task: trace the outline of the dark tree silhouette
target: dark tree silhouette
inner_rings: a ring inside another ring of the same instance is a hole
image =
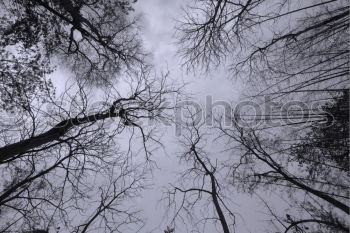
[[[188,220],[195,219],[196,212],[201,212],[202,215],[200,219],[194,222],[191,222],[193,231],[204,231],[204,226],[202,230],[200,228],[209,222],[215,225],[218,224],[218,228],[223,230],[218,232],[230,233],[235,231],[233,229],[235,222],[235,217],[233,213],[226,204],[228,197],[223,194],[222,184],[218,179],[218,174],[222,165],[214,164],[210,158],[210,154],[205,152],[206,137],[210,134],[205,129],[205,124],[198,125],[195,121],[197,112],[188,108],[185,114],[187,119],[188,124],[184,125],[183,133],[180,142],[185,152],[181,156],[181,160],[186,162],[189,166],[187,170],[181,173],[181,178],[177,184],[172,184],[164,194],[164,198],[167,202],[169,210],[174,208],[174,214],[172,222],[176,227],[176,220],[184,218]],[[205,211],[199,211],[202,204],[204,207]],[[206,208],[213,207],[213,211]]]
[[[62,0],[53,2],[44,0],[32,0],[28,1],[1,1],[1,7],[5,13],[2,19],[0,43],[1,47],[12,46],[17,46],[20,53],[34,53],[45,61],[51,60],[58,57],[62,63],[71,68],[78,78],[88,80],[94,84],[104,85],[108,81],[115,78],[117,73],[131,69],[144,63],[144,57],[138,35],[136,23],[137,19],[130,14],[133,10],[131,1],[96,1]]]
[[[292,1],[283,0],[275,2],[260,0],[232,1],[220,0],[218,1],[195,1],[192,6],[185,11],[185,17],[179,22],[178,31],[180,50],[186,65],[193,68],[202,67],[206,70],[218,63],[228,63],[234,77],[241,77],[245,80],[249,80],[249,86],[254,86],[252,96],[262,96],[271,95],[270,101],[274,100],[278,101],[286,97],[312,95],[312,100],[328,97],[319,97],[320,93],[348,90],[349,60],[348,52],[349,34],[349,9],[347,1],[322,1],[318,2]],[[303,96],[304,101],[308,100]]]
[[[178,24],[178,35],[181,55],[187,68],[192,69],[202,68],[207,71],[221,64],[225,64],[233,77],[241,77],[246,81],[249,90],[245,91],[249,101],[254,101],[264,112],[251,114],[246,111],[234,116],[231,127],[224,126],[218,118],[219,129],[224,139],[228,140],[233,153],[231,171],[232,183],[246,191],[252,191],[259,187],[271,189],[288,190],[290,204],[303,213],[295,218],[292,211],[283,217],[279,217],[268,208],[273,218],[288,232],[307,232],[306,228],[319,232],[347,231],[349,224],[347,220],[349,212],[348,191],[349,182],[348,165],[349,161],[348,148],[349,138],[348,127],[349,49],[349,4],[345,1],[297,1],[233,0],[203,1],[197,0],[185,9],[185,14]],[[283,109],[290,100],[303,104],[301,109]],[[325,127],[321,126],[325,121],[330,124]],[[251,124],[241,124],[252,119]],[[305,195],[304,201],[297,195]],[[329,105],[323,105],[328,100]]]
[[[223,137],[234,143],[233,155],[239,155],[238,163],[232,163],[232,182],[245,190],[254,190],[260,187],[271,189],[279,186],[281,190],[286,190],[290,196],[295,195],[297,201],[289,200],[291,205],[304,210],[304,214],[309,215],[304,219],[300,216],[296,217],[286,214],[287,218],[277,217],[275,213],[271,215],[281,223],[284,222],[289,224],[282,224],[286,232],[294,230],[298,233],[299,225],[307,226],[311,229],[315,227],[320,232],[330,232],[337,231],[346,232],[348,228],[348,223],[346,219],[349,214],[349,183],[348,168],[349,155],[348,151],[349,139],[347,134],[349,126],[349,111],[348,92],[344,92],[344,94],[335,98],[333,103],[329,103],[321,108],[328,113],[323,124],[314,123],[311,128],[301,128],[307,132],[305,136],[287,134],[286,128],[282,127],[283,133],[257,128],[244,128],[235,122],[233,127],[226,127],[221,124],[219,128]],[[303,200],[298,200],[297,196],[304,195]],[[236,152],[241,150],[241,154]]]
[[[167,81],[168,74],[156,75],[152,73],[152,67],[146,64],[138,33],[137,18],[132,14],[134,1],[91,1],[69,0],[49,1],[45,0],[11,1],[4,0],[0,4],[2,15],[0,19],[0,112],[1,116],[0,133],[0,168],[2,179],[0,183],[0,232],[30,232],[60,230],[71,232],[124,232],[128,229],[138,230],[144,224],[132,202],[147,184],[148,170],[152,161],[151,157],[152,151],[161,145],[154,126],[155,122],[161,123],[170,120],[169,110],[173,109],[169,98],[180,94],[180,88]],[[73,75],[74,79],[68,81],[62,91],[56,94],[49,76],[57,67],[62,68],[69,76]],[[136,161],[132,158],[143,152],[144,158],[139,157]]]
[[[30,113],[33,117],[25,120],[33,123],[5,129],[1,133],[7,141],[2,141],[1,156],[1,170],[4,178],[0,195],[0,207],[2,219],[1,230],[6,231],[13,230],[50,229],[57,227],[73,232],[90,232],[98,229],[104,232],[122,231],[130,225],[140,227],[144,224],[136,209],[132,208],[131,198],[137,197],[146,184],[148,163],[151,159],[152,150],[162,145],[155,132],[153,122],[163,122],[171,119],[169,113],[173,106],[167,101],[171,97],[180,93],[180,89],[165,82],[166,75],[152,79],[147,69],[138,76],[130,77],[129,95],[123,96],[116,91],[108,93],[103,102],[92,103],[87,94],[89,90],[82,86],[75,86],[79,93],[71,92],[68,87],[59,102],[48,94],[48,105],[35,106],[31,105]],[[79,215],[79,211],[86,211],[79,222],[70,219],[73,214]],[[135,151],[143,152],[145,157],[134,162]]]
[[[340,96],[335,96],[333,103],[331,102],[324,106],[322,106],[322,110],[326,113],[326,118],[324,124],[314,124],[312,128],[305,137],[301,138],[301,142],[297,144],[293,150],[293,152],[298,159],[300,163],[309,164],[310,174],[311,176],[314,172],[319,173],[323,173],[323,176],[327,176],[329,169],[323,166],[316,166],[312,163],[322,163],[331,164],[345,171],[349,171],[349,90],[343,92]]]

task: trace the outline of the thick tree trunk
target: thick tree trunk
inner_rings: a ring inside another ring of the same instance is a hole
[[[113,111],[109,111],[108,113],[102,114],[95,114],[80,118],[72,118],[61,122],[49,130],[39,135],[5,146],[0,148],[0,163],[2,163],[12,159],[29,151],[54,141],[59,140],[59,138],[65,135],[71,128],[88,123],[91,123],[109,118],[119,116]]]

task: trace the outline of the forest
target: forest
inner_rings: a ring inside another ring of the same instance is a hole
[[[348,233],[350,228],[349,163],[349,17],[349,2],[344,0],[192,0],[56,0],[1,0],[0,8],[0,232],[37,233],[188,233]]]

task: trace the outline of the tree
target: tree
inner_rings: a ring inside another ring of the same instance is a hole
[[[206,224],[210,221],[215,227],[218,223],[220,230],[217,231],[226,233],[233,232],[233,228],[235,223],[235,217],[233,212],[227,207],[228,197],[223,194],[222,181],[219,182],[220,170],[223,170],[221,164],[213,163],[214,158],[204,150],[208,134],[203,123],[198,126],[195,120],[197,112],[186,108],[187,122],[184,126],[184,131],[180,142],[183,149],[185,150],[180,159],[189,165],[188,169],[181,173],[180,179],[177,184],[171,184],[164,194],[164,198],[167,202],[169,210],[174,208],[174,215],[171,222],[176,226],[176,220],[184,218],[183,223],[187,220],[191,220],[192,227],[193,231],[205,232]],[[196,221],[196,213],[203,215]],[[213,207],[212,211],[209,207]]]
[[[156,75],[152,73],[152,67],[146,64],[138,33],[137,18],[132,15],[134,1],[88,1],[62,0],[55,2],[43,0],[28,1],[4,1],[0,2],[2,10],[0,40],[0,99],[2,120],[0,130],[0,170],[3,178],[0,183],[0,212],[1,218],[0,231],[31,232],[61,230],[71,232],[125,232],[131,228],[136,230],[142,227],[143,221],[132,202],[147,185],[147,177],[150,166],[152,151],[162,145],[152,124],[171,120],[169,110],[174,108],[169,100],[172,96],[180,94],[181,87],[167,81],[168,74]],[[49,75],[55,70],[56,66],[62,67],[75,76],[72,82],[68,81],[63,92],[56,94]],[[143,152],[144,158],[132,159]],[[95,93],[96,86],[104,95]]]
[[[43,0],[29,1],[3,1],[1,5],[4,12],[1,22],[1,47],[15,46],[19,54],[33,53],[44,61],[53,60],[57,57],[76,74],[77,78],[88,80],[94,84],[104,85],[122,71],[138,67],[144,63],[144,58],[136,26],[137,19],[133,18],[129,13],[133,10],[131,1],[96,1],[62,0],[55,2]]]
[[[45,132],[38,135],[32,134],[32,137],[19,141],[19,142],[6,145],[0,148],[0,161],[3,162],[14,159],[18,156],[20,156],[46,144],[59,140],[68,133],[70,129],[84,125],[93,124],[99,121],[103,121],[110,118],[120,117],[124,125],[139,128],[146,141],[146,137],[141,127],[135,121],[141,118],[153,117],[151,118],[161,117],[162,111],[167,109],[168,107],[163,104],[166,99],[163,99],[165,94],[174,93],[178,93],[179,89],[166,89],[164,81],[160,81],[159,88],[153,86],[157,81],[149,81],[147,76],[148,71],[144,71],[136,82],[135,87],[131,87],[132,93],[129,97],[122,97],[118,94],[108,108],[101,110],[96,113],[88,115],[81,111],[77,116],[71,117],[64,119]],[[77,106],[85,111],[86,106]],[[87,97],[81,96],[82,101]],[[80,93],[84,95],[83,89]]]
[[[32,125],[26,124],[17,126],[17,128],[3,129],[2,136],[7,141],[2,141],[1,154],[1,164],[3,180],[0,196],[0,204],[1,214],[3,219],[1,229],[5,231],[21,229],[25,230],[61,228],[73,232],[85,232],[99,230],[106,232],[123,231],[130,225],[142,226],[142,220],[138,216],[138,211],[132,208],[131,199],[139,195],[140,190],[145,187],[147,174],[147,162],[151,161],[152,150],[161,144],[155,133],[147,120],[163,122],[170,119],[168,113],[173,107],[165,101],[174,94],[179,94],[179,88],[167,84],[165,77],[152,79],[148,70],[144,70],[139,76],[126,78],[129,82],[129,95],[123,96],[117,92],[108,92],[104,102],[91,103],[86,87],[80,86],[76,87],[77,93],[72,92],[68,88],[59,101],[48,95],[49,105],[31,105],[30,114],[33,118],[26,119]],[[87,216],[79,222],[73,221],[71,216],[80,212],[84,211]],[[144,153],[145,161],[140,158],[136,161],[132,159],[141,148]],[[128,146],[123,148],[120,141],[127,142]]]
[[[310,131],[304,136],[291,137],[284,132],[281,137],[265,129],[255,128],[244,128],[235,123],[233,129],[222,125],[218,126],[223,136],[235,144],[233,151],[241,151],[241,154],[233,153],[239,156],[238,163],[231,164],[232,183],[246,190],[253,191],[261,186],[271,190],[275,187],[281,187],[281,191],[286,190],[290,197],[290,204],[302,210],[298,217],[292,217],[293,210],[284,218],[278,217],[273,213],[274,218],[285,228],[285,232],[292,230],[303,233],[302,229],[316,229],[320,232],[348,231],[348,223],[346,219],[349,214],[348,195],[349,169],[346,165],[349,159],[348,148],[349,142],[347,132],[349,127],[348,108],[348,92],[344,92],[342,96],[335,98],[334,103],[323,106],[324,111],[328,113],[328,119],[323,125],[314,123]]]
[[[202,67],[209,70],[212,65],[220,63],[229,64],[229,68],[236,75],[241,75],[245,80],[249,80],[250,86],[255,86],[252,96],[271,95],[277,101],[282,98],[304,94],[311,95],[348,89],[347,78],[349,74],[348,40],[349,14],[347,1],[315,1],[311,2],[282,0],[277,2],[272,2],[261,0],[233,1],[219,0],[217,1],[197,1],[185,13],[184,19],[179,23],[178,32],[180,51],[186,64],[193,68]]]
[[[14,112],[23,109],[25,110],[29,106],[31,101],[35,101],[44,102],[46,91],[55,92],[51,82],[44,77],[53,71],[48,66],[47,62],[38,55],[34,55],[29,52],[27,53],[23,53],[21,57],[17,57],[10,52],[1,47],[0,50],[0,72],[1,76],[0,81],[0,106],[3,111]]]
[[[287,231],[304,232],[308,228],[320,232],[347,231],[349,225],[346,220],[349,214],[348,195],[348,148],[348,105],[346,101],[348,89],[349,61],[348,39],[349,19],[349,7],[346,1],[280,1],[274,2],[261,0],[233,1],[224,0],[212,1],[195,1],[185,12],[185,17],[179,22],[178,31],[180,50],[184,63],[190,69],[202,68],[206,71],[220,64],[228,64],[227,68],[234,77],[243,77],[250,89],[248,99],[260,106],[267,104],[288,106],[289,99],[303,104],[301,109],[275,109],[262,113],[251,115],[243,113],[234,116],[231,127],[224,126],[220,120],[218,128],[223,138],[230,141],[230,147],[233,151],[231,173],[232,184],[252,193],[258,186],[270,189],[277,186],[288,191],[290,204],[294,209],[283,217],[279,217],[268,208],[272,216]],[[252,126],[239,124],[250,117],[260,121],[261,125],[254,121]],[[323,101],[335,101],[322,109],[322,115],[314,102],[321,106]],[[285,124],[271,125],[271,120],[289,121]],[[325,119],[331,124],[326,127],[318,128]],[[300,209],[300,216],[292,214]],[[299,195],[306,195],[303,200]],[[292,118],[299,122],[291,122]]]
[[[293,154],[297,157],[300,163],[306,164],[310,165],[309,169],[310,175],[315,172],[318,173],[323,173],[324,176],[328,175],[329,170],[322,166],[315,166],[315,163],[324,163],[333,164],[333,166],[345,171],[349,171],[349,90],[343,92],[340,96],[335,96],[334,101],[322,106],[322,110],[327,114],[326,122],[322,124],[314,124],[312,128],[305,137],[301,138],[301,140],[293,150]],[[317,168],[320,170],[315,170]]]

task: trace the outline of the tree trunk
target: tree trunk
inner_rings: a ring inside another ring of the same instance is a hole
[[[59,138],[65,135],[71,128],[88,123],[92,123],[97,121],[106,119],[118,116],[113,110],[113,112],[109,111],[108,113],[102,114],[99,113],[80,118],[73,118],[66,120],[62,121],[58,124],[49,130],[41,134],[18,142],[11,144],[5,146],[0,148],[0,163],[3,163],[25,153],[29,152],[29,151],[54,141],[59,140]]]
[[[224,215],[220,206],[217,196],[216,186],[215,179],[214,175],[212,173],[208,174],[210,175],[212,190],[212,192],[211,192],[214,205],[218,215],[220,221],[222,226],[223,230],[224,233],[230,233],[229,228]]]

